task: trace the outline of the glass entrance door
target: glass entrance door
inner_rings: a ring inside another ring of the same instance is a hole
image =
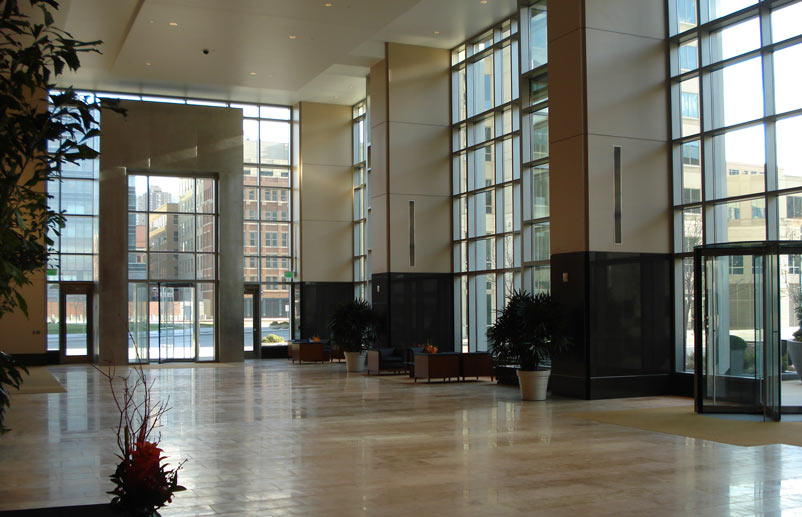
[[[195,314],[195,287],[190,284],[154,284],[158,292],[158,305],[157,346],[159,362],[176,361],[195,361],[197,356],[197,326]],[[151,354],[153,354],[153,344],[151,344]]]
[[[760,242],[696,247],[694,260],[695,278],[695,341],[696,409],[703,413],[745,413],[760,414],[767,420],[780,420],[782,414],[802,412],[802,397],[795,397],[795,393],[802,394],[802,380],[793,357],[796,344],[795,331],[802,323],[802,274],[799,266],[802,249],[797,242]]]
[[[92,297],[92,283],[62,283],[60,287],[59,300],[59,345],[60,359],[61,363],[88,362],[93,360],[94,352],[93,348]]]
[[[698,365],[702,381],[700,391],[703,412],[762,412],[762,397],[763,363],[762,358],[763,350],[762,271],[761,263],[762,257],[732,255],[705,257],[702,277],[704,284],[704,316],[705,328],[703,334],[702,360]]]
[[[261,338],[259,312],[259,285],[246,285],[243,299],[244,305],[244,352],[246,358],[259,358],[261,349]]]

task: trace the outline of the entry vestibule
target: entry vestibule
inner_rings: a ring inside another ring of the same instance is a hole
[[[802,302],[802,273],[799,266],[802,253],[802,242],[783,242],[775,241],[699,246],[694,250],[694,298],[695,388],[696,410],[701,413],[743,413],[762,414],[765,419],[780,420],[782,414],[802,413],[802,381],[795,371],[800,367],[794,363],[788,351],[794,340],[792,333],[801,326],[796,312]]]

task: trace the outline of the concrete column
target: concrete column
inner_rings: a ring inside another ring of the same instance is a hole
[[[450,51],[441,49],[386,43],[385,59],[372,67],[369,84],[371,137],[371,202],[373,303],[386,320],[381,345],[412,346],[430,340],[445,351],[453,347],[452,310],[451,249],[450,91],[449,87]]]
[[[122,167],[113,167],[100,170],[99,190],[98,279],[94,292],[93,307],[95,326],[96,330],[93,334],[95,352],[97,356],[97,362],[102,365],[128,364],[128,325],[127,302],[128,287],[127,268],[120,266],[128,263],[127,252],[127,223],[128,194],[126,169]]]
[[[318,336],[324,339],[330,337],[329,320],[336,306],[353,298],[353,252],[352,107],[348,106],[301,102],[294,109],[300,122],[297,141],[300,185],[298,209],[300,232],[300,310],[301,314],[300,337],[307,338]]]
[[[552,292],[571,316],[575,345],[573,351],[555,362],[552,389],[560,393],[588,398],[665,393],[669,392],[673,344],[671,340],[671,176],[669,166],[668,103],[665,27],[665,3],[661,0],[550,0],[548,5],[551,238]],[[620,148],[619,189],[620,223],[616,231],[616,148]]]

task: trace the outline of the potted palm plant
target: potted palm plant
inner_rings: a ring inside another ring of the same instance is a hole
[[[371,342],[375,339],[377,318],[371,306],[367,301],[362,299],[351,301],[338,306],[333,313],[330,322],[331,333],[333,341],[344,351],[348,371],[361,371],[360,359],[362,352],[367,346]]]
[[[506,306],[498,314],[496,321],[487,331],[489,350],[498,364],[518,365],[517,373],[522,400],[545,400],[550,370],[544,366],[544,362],[549,361],[555,353],[562,351],[570,345],[563,316],[559,306],[549,294],[542,293],[534,295],[525,291],[514,291],[509,298]]]

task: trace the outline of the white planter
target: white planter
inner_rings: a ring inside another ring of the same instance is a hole
[[[348,352],[344,352],[347,370],[349,372],[361,372],[363,369],[364,363],[361,352]]]
[[[550,370],[525,371],[517,370],[521,395],[522,400],[542,401],[546,399],[547,393],[548,380],[550,375]]]
[[[797,341],[793,340],[787,340],[787,350],[796,372],[800,380],[802,380],[802,342]]]

